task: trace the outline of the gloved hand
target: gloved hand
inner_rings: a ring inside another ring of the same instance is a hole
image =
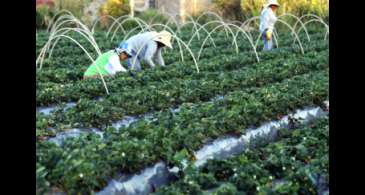
[[[267,30],[266,33],[266,38],[267,40],[271,40],[271,32]]]

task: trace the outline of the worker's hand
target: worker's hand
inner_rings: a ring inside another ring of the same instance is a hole
[[[271,40],[271,32],[270,31],[266,31],[266,38],[267,40]]]

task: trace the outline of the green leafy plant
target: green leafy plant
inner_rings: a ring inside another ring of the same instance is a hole
[[[202,194],[225,183],[233,184],[237,193],[294,192],[311,195],[317,186],[312,183],[320,178],[328,178],[328,156],[324,155],[329,149],[322,140],[327,135],[325,130],[312,131],[306,134],[299,130],[279,132],[279,137],[284,141],[273,144],[264,143],[255,145],[242,155],[223,162],[218,161],[210,162],[200,170],[193,167],[195,158],[194,152],[214,139],[228,135],[244,134],[246,129],[277,118],[302,107],[318,105],[328,98],[328,41],[323,41],[323,30],[316,29],[309,30],[312,42],[303,42],[305,54],[300,54],[297,47],[293,46],[293,37],[289,34],[281,34],[280,47],[271,52],[259,53],[260,61],[258,63],[247,40],[240,36],[236,39],[241,53],[233,55],[235,50],[227,46],[227,39],[224,32],[217,33],[215,41],[217,48],[208,43],[199,61],[201,72],[196,73],[192,59],[186,56],[184,63],[180,62],[180,54],[178,50],[168,51],[164,55],[167,66],[163,68],[149,69],[134,73],[135,77],[122,73],[106,80],[111,93],[106,97],[101,80],[82,80],[81,78],[90,61],[81,49],[66,40],[61,40],[53,51],[53,57],[46,60],[43,69],[37,72],[36,89],[37,106],[58,105],[53,114],[47,116],[38,112],[36,117],[37,155],[37,188],[41,192],[56,188],[70,194],[80,193],[92,194],[106,186],[108,181],[119,173],[134,173],[159,161],[163,161],[171,167],[176,166],[182,167],[182,162],[187,163],[187,168],[178,174],[179,180],[171,186],[160,188],[156,194]],[[77,138],[69,138],[60,146],[50,143],[47,139],[67,130],[80,127],[95,127],[104,131],[103,138],[95,134],[87,133]],[[110,124],[128,115],[143,117],[147,113],[151,114],[149,119],[136,121],[128,127],[114,128]],[[105,32],[96,31],[94,35],[102,51],[115,47],[115,44],[105,37]],[[45,32],[39,32],[36,45],[36,52],[40,52],[49,35]],[[80,35],[72,34],[89,50],[94,50]],[[180,35],[185,41],[191,37],[191,29],[187,28]],[[277,178],[292,182],[273,188]],[[194,52],[200,49],[200,41],[193,41],[190,46]],[[77,105],[66,110],[64,102],[74,101]],[[224,95],[222,99],[210,100],[219,95]],[[172,112],[170,108],[179,108],[179,112]],[[300,33],[301,39],[305,39],[305,34]],[[231,188],[223,188],[227,191],[234,192]],[[317,128],[315,124],[311,124],[311,128]],[[255,150],[257,146],[265,149]]]
[[[38,5],[36,8],[36,28],[45,28],[50,24],[51,20],[55,13],[55,9],[46,5]]]

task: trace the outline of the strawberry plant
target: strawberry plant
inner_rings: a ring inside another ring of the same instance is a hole
[[[228,193],[229,194],[317,194],[321,187],[320,178],[328,186],[328,172],[325,171],[328,169],[328,149],[327,145],[328,137],[328,118],[317,120],[311,128],[303,127],[295,130],[296,133],[292,133],[287,129],[280,130],[281,135],[278,142],[271,143],[263,147],[248,149],[241,155],[224,160],[210,160],[200,169],[192,173],[187,171],[178,181],[169,186],[160,189],[154,194],[167,194],[185,189],[192,183],[200,184],[195,189],[200,189],[199,193],[210,191],[214,194]],[[318,160],[325,160],[323,166],[319,166],[314,160],[308,164],[296,154],[291,152],[293,147],[297,145],[301,145],[310,151],[311,143],[306,139],[291,139],[298,135],[311,139],[317,138],[319,134],[322,135],[321,140],[316,141],[317,145],[316,152],[308,153],[305,157]],[[200,182],[200,178],[210,174],[209,181],[219,180],[221,184],[217,189],[216,184],[209,187]],[[189,184],[182,182],[188,179],[191,182]],[[231,172],[223,177],[222,173]],[[278,167],[274,170],[272,167]]]
[[[303,42],[304,56],[293,44],[293,37],[289,34],[280,35],[280,47],[270,52],[259,52],[260,62],[258,62],[247,39],[240,36],[236,39],[240,53],[236,54],[234,48],[228,45],[225,33],[214,33],[216,49],[210,42],[205,46],[199,60],[200,73],[196,72],[192,57],[184,55],[184,62],[180,62],[180,53],[177,49],[163,51],[167,67],[147,68],[140,72],[132,71],[133,77],[126,73],[118,73],[114,78],[105,78],[111,94],[106,96],[101,80],[82,80],[82,76],[90,60],[80,48],[66,40],[61,39],[53,51],[52,58],[44,60],[43,69],[36,72],[36,106],[57,105],[53,113],[48,115],[37,112],[36,121],[37,193],[42,194],[56,190],[70,194],[92,194],[103,189],[111,179],[121,174],[133,174],[159,161],[163,161],[171,167],[176,166],[183,167],[182,162],[187,159],[190,165],[196,159],[194,152],[214,139],[229,135],[236,136],[245,133],[245,129],[277,118],[302,107],[320,105],[328,98],[328,42],[323,40],[323,32],[317,29],[311,31],[311,42]],[[277,142],[267,145],[266,142],[254,145],[241,155],[225,160],[211,160],[200,169],[190,167],[178,174],[178,180],[171,185],[157,189],[156,194],[296,194],[315,194],[318,188],[324,188],[328,182],[328,147],[325,141],[328,137],[327,120],[298,129],[296,124],[293,131],[280,130]],[[103,138],[98,135],[90,133],[67,139],[59,146],[46,140],[62,131],[82,127],[97,128],[104,131]],[[95,32],[93,35],[101,50],[105,51],[115,47],[115,43],[106,38],[106,32]],[[126,127],[115,129],[111,124],[126,116],[135,116],[141,119]],[[92,46],[79,34],[71,34],[90,52],[92,57],[98,56]],[[49,34],[45,32],[39,32],[36,44],[36,55],[47,41]],[[195,55],[199,52],[202,41],[192,41],[190,47]],[[183,29],[180,38],[185,41],[191,39],[191,29]],[[76,102],[75,106],[65,110],[66,102]],[[146,113],[150,113],[150,119],[142,120]],[[305,34],[301,32],[300,39],[306,39]],[[221,99],[211,100],[222,95]],[[260,42],[258,48],[263,47]],[[178,111],[171,110],[178,107]]]

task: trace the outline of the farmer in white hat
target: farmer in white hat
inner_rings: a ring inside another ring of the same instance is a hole
[[[120,64],[124,61],[131,57],[131,51],[126,48],[121,48],[119,47],[104,53],[97,58],[94,63],[90,66],[89,67],[84,74],[84,79],[91,78],[98,78],[100,75],[105,76],[113,76],[118,72],[122,71],[123,72],[127,72],[127,70]]]
[[[159,32],[151,31],[152,32],[147,32],[135,35],[130,38],[124,42],[120,43],[120,47],[127,48],[131,51],[131,58],[128,59],[128,68],[136,70],[141,70],[141,66],[140,62],[143,60],[152,68],[156,67],[155,62],[159,65],[166,66],[162,57],[162,48],[166,46],[172,50],[171,40],[172,34],[166,31]]]
[[[278,7],[280,6],[277,0],[268,0],[263,9],[261,13],[260,20],[260,31],[264,40],[264,46],[263,50],[266,51],[271,50],[273,47],[272,35],[275,23],[276,23],[277,19],[277,16],[276,18],[275,13]]]

